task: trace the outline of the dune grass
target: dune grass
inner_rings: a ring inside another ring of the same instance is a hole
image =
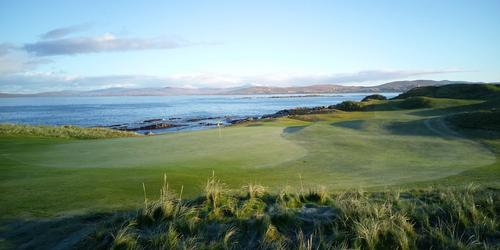
[[[237,191],[229,191],[221,181],[212,175],[207,181],[203,196],[189,200],[183,200],[180,194],[175,194],[168,189],[168,182],[164,182],[159,200],[149,200],[145,195],[145,202],[142,209],[134,213],[119,214],[99,224],[96,230],[78,244],[80,248],[89,249],[306,249],[416,249],[493,249],[499,247],[499,236],[499,189],[486,189],[472,184],[459,188],[375,192],[349,191],[329,193],[319,187],[295,192],[284,189],[277,194],[269,194],[263,186],[250,184]]]
[[[139,136],[139,134],[124,131],[120,131],[106,128],[85,128],[74,126],[36,126],[16,124],[0,124],[0,138],[5,137],[41,137],[73,139],[100,139],[105,138],[128,137]]]

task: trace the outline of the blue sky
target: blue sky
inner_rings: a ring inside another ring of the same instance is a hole
[[[248,84],[287,86],[319,84],[373,85],[399,79],[443,79],[493,82],[500,81],[500,1],[266,1],[0,1],[0,92],[31,92],[65,90],[80,90],[113,87],[154,87],[167,86],[190,87],[230,87]]]

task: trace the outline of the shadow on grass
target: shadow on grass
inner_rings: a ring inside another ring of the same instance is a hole
[[[308,126],[289,126],[291,127],[287,127],[283,129],[283,133],[286,134],[290,134],[298,132],[302,130]]]
[[[247,127],[258,127],[262,126],[262,124],[256,123],[252,124],[249,124],[245,126]]]
[[[397,121],[391,122],[387,124],[382,124],[383,128],[387,133],[395,135],[418,136],[441,136],[442,134],[437,133],[428,127],[426,123],[428,119],[418,119],[420,120],[402,121]],[[350,129],[358,131],[362,131],[366,129],[366,121],[362,120],[349,120],[351,121],[346,121],[331,123],[331,126]]]
[[[392,122],[384,126],[384,129],[388,132],[395,135],[412,136],[427,136],[447,138],[459,138],[461,137],[469,139],[500,139],[500,132],[481,129],[469,129],[456,127],[445,119],[444,121],[439,118],[432,118],[428,119],[422,119],[403,122],[404,121],[396,122]]]
[[[365,122],[364,120],[352,120],[348,121],[344,121],[332,123],[329,125],[336,127],[346,128],[356,130],[363,130]]]
[[[0,249],[72,249],[80,242],[86,238],[95,231],[97,225],[103,221],[117,215],[107,213],[90,214],[74,216],[66,216],[57,218],[45,219],[5,219],[0,222]]]
[[[441,135],[429,129],[425,124],[426,120],[430,121],[430,119],[421,119],[417,120],[405,121],[392,122],[384,126],[384,129],[391,134],[397,135],[418,136],[431,136],[436,137]]]
[[[413,115],[426,117],[427,116],[438,116],[454,114],[458,113],[475,111],[482,110],[486,110],[500,107],[500,99],[489,100],[481,103],[470,104],[468,105],[456,106],[444,108],[440,108],[420,110],[409,113],[409,114]]]

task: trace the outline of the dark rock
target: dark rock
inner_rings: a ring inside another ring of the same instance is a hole
[[[307,95],[294,95],[278,96],[271,96],[268,98],[298,98],[315,97],[327,97],[324,95],[314,94],[311,94]]]
[[[158,119],[154,119],[144,120],[143,123],[144,123],[159,122],[164,120],[162,119],[156,118]]]
[[[216,123],[202,122],[197,123],[202,126],[216,126],[217,124]]]
[[[231,124],[238,124],[250,121],[252,121],[248,118],[245,118],[241,119],[237,119],[229,121]]]
[[[120,130],[132,131],[147,130],[163,129],[176,127],[183,126],[185,126],[180,124],[161,123],[155,123],[157,124],[153,124],[144,126],[136,127],[132,128],[128,127],[121,129],[120,127]]]
[[[108,126],[103,126],[105,127],[112,128],[125,127],[128,125],[126,124],[116,124]]]
[[[330,107],[322,106],[319,106],[315,107],[308,108],[304,107],[300,107],[298,108],[281,110],[273,114],[264,115],[263,114],[262,119],[283,117],[296,115],[315,114],[324,113],[333,111]]]
[[[205,118],[191,118],[186,120],[186,122],[197,122],[205,120],[214,119],[212,118],[209,117]]]

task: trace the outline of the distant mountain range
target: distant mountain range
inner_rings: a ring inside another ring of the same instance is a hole
[[[395,81],[375,86],[348,86],[331,84],[315,85],[295,87],[250,86],[237,87],[233,88],[179,88],[173,87],[151,88],[113,88],[85,91],[68,91],[46,92],[30,94],[0,93],[0,97],[23,97],[78,96],[164,96],[187,95],[248,95],[271,94],[323,94],[338,93],[361,92],[369,93],[392,92],[403,92],[415,87],[428,86],[436,86],[449,84],[480,83],[478,82],[452,81],[445,80],[441,81],[427,80],[415,80],[411,81]]]

